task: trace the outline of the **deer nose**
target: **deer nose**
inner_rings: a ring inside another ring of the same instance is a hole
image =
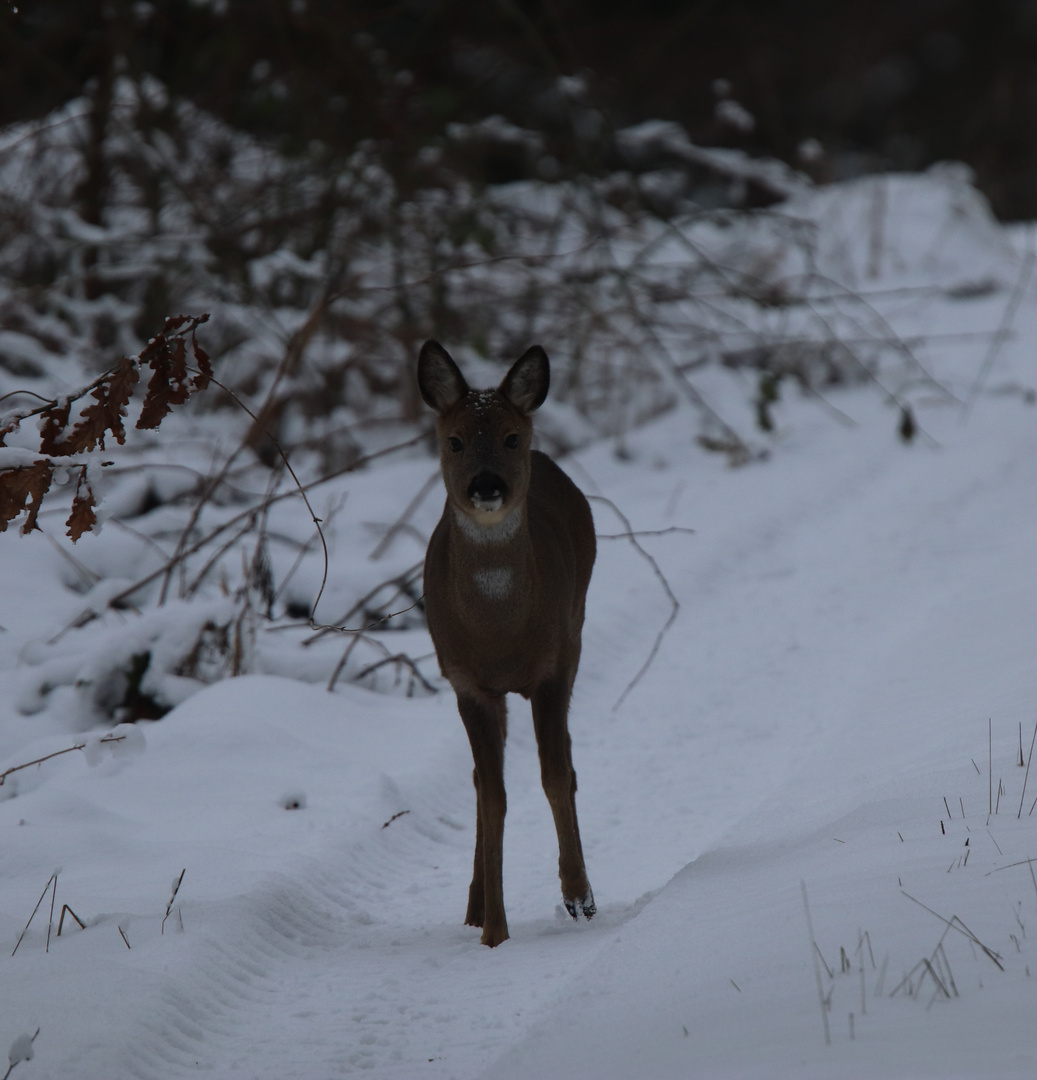
[[[480,509],[498,509],[503,503],[509,491],[506,482],[498,475],[488,471],[478,473],[468,486],[468,497],[475,506]]]

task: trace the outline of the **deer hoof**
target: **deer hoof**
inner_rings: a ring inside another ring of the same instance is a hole
[[[596,907],[592,892],[589,888],[587,893],[582,900],[563,898],[563,902],[568,912],[573,919],[576,921],[581,913],[587,921],[592,918],[596,912]]]
[[[480,943],[493,949],[510,938],[509,933],[506,925],[498,928],[484,927]]]

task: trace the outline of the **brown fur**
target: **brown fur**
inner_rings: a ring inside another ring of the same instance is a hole
[[[506,800],[502,767],[507,724],[504,694],[514,691],[531,700],[543,784],[557,826],[562,897],[571,915],[590,918],[596,911],[584,864],[575,805],[576,782],[567,723],[570,696],[579,661],[586,594],[595,557],[594,524],[586,498],[548,456],[530,449],[532,426],[529,415],[546,398],[549,376],[547,356],[536,346],[517,361],[496,391],[472,391],[448,354],[436,342],[427,342],[419,358],[418,381],[424,400],[439,413],[437,428],[447,497],[444,513],[431,538],[425,562],[425,600],[428,623],[442,671],[454,688],[473,752],[477,798],[477,849],[465,923],[483,928],[482,942],[493,947],[509,937],[502,893],[502,844]]]

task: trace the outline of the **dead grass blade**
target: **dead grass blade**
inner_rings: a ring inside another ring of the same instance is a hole
[[[997,966],[999,970],[1004,971],[1004,967],[1000,955],[980,941],[957,915],[947,919],[901,889],[903,895],[942,922],[950,929],[954,930],[966,937],[975,945]]]
[[[160,928],[160,934],[164,934],[164,930],[165,924],[171,912],[187,869],[183,868],[178,878],[173,882],[171,895]]]
[[[831,1039],[828,1020],[826,999],[824,994],[820,968],[818,962],[820,952],[817,945],[811,918],[805,881],[801,880],[801,888],[805,915],[810,942],[817,987],[819,1001],[822,1017],[825,1040],[826,1045],[831,1045]]]
[[[12,957],[15,955],[48,891],[52,889],[56,892],[57,877],[60,871],[55,871],[48,879],[43,891],[20,935],[12,952]],[[48,927],[47,952],[49,948],[50,927]],[[51,922],[53,919],[53,897],[52,895],[51,914]]]

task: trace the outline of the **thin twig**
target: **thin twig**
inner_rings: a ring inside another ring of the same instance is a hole
[[[740,460],[750,461],[753,455],[748,446],[735,430],[712,407],[698,390],[683,373],[665,343],[656,330],[651,319],[645,316],[638,305],[634,292],[626,279],[626,275],[617,264],[614,271],[626,296],[632,313],[652,342],[678,388],[694,407],[711,419],[723,432],[726,440],[738,449]]]
[[[163,548],[155,538],[131,526],[117,517],[112,517],[108,519],[113,525],[139,540],[144,544],[152,549],[161,559],[166,560],[170,557],[168,552]]]
[[[611,534],[596,534],[596,539],[601,540],[631,539],[649,536],[661,536],[676,533],[691,535],[695,535],[695,530],[687,527],[671,526],[660,529],[652,530],[627,531]]]
[[[1016,861],[1012,863],[997,867],[988,872],[983,876],[990,876],[995,873],[1019,866],[1028,865],[1032,868],[1032,864],[1037,860],[1030,858]]]
[[[229,539],[225,540],[209,557],[204,564],[192,583],[183,585],[183,598],[191,599],[211,571],[234,545],[238,543],[254,529],[258,518],[266,512],[266,504],[262,504],[256,510]]]
[[[25,763],[10,767],[0,774],[0,786],[3,786],[6,777],[13,773],[45,762],[59,756],[76,751],[84,750],[88,744],[84,742],[44,756]],[[107,744],[124,741],[126,736],[105,735],[98,742],[102,744]]]
[[[46,533],[47,538],[57,553],[69,563],[80,577],[88,590],[102,580],[101,575],[93,571],[79,560],[49,533]]]
[[[347,646],[331,675],[326,689],[329,693],[333,691],[336,684],[341,673],[345,668],[351,654],[364,635],[357,632]]]
[[[884,957],[883,963],[880,969],[879,973],[873,993],[877,998],[882,996],[889,959],[888,952]]]
[[[228,529],[265,508],[296,496],[298,492],[293,489],[281,492],[267,500],[262,507],[251,507],[233,516],[193,544],[173,555],[167,563],[132,584],[126,589],[108,600],[108,607],[118,607],[134,594],[165,574],[170,566],[182,561],[206,546]],[[378,458],[394,452],[412,447],[427,438],[423,432],[405,441],[371,453],[350,463],[342,468],[302,485],[303,493],[307,492],[320,485],[361,468]],[[327,566],[322,586],[326,583]]]
[[[945,972],[945,981],[949,986],[953,997],[958,997],[959,993],[957,989],[951,968],[942,940],[934,951],[932,958],[935,965],[938,965],[942,976]]]
[[[907,341],[895,332],[889,323],[869,301],[868,297],[884,295],[885,291],[868,292],[851,290],[822,274],[812,265],[807,273],[799,278],[777,283],[778,289],[783,287],[788,303],[795,303],[805,308],[825,331],[825,341],[840,343],[857,365],[863,377],[875,385],[889,401],[903,408],[904,404],[897,393],[885,386],[871,367],[860,359],[851,347],[854,341],[838,334],[830,318],[819,310],[820,303],[834,304],[840,301],[852,301],[879,324],[883,332],[881,336],[869,333],[856,318],[840,307],[835,308],[834,315],[847,319],[859,327],[866,336],[863,340],[891,347],[905,356],[927,381],[949,399],[957,400],[950,390],[933,377],[915,355]],[[709,257],[686,233],[670,225],[676,240],[690,250],[698,260],[727,284],[728,294],[740,295],[759,305],[761,296],[772,289],[767,281],[725,266]],[[810,288],[820,283],[830,288],[831,295],[810,295]],[[800,292],[794,294],[789,293],[788,286],[801,284]],[[922,430],[923,435],[935,445],[933,438]],[[773,344],[763,338],[763,344]]]
[[[57,936],[61,937],[64,919],[66,912],[77,922],[81,929],[86,929],[85,925],[68,905],[64,904],[61,911],[57,932]]]
[[[316,536],[299,545],[299,550],[293,563],[282,577],[280,582],[275,591],[271,605],[273,607],[281,597],[294,575],[305,558],[311,552]],[[335,512],[334,508],[328,515],[326,520],[330,520],[331,515]]]
[[[819,947],[815,941],[813,946],[818,958],[823,966],[829,979],[833,979],[834,975],[832,970],[825,959]]]
[[[424,599],[424,594],[407,607],[386,614],[360,627],[347,627],[329,624],[308,623],[310,628],[325,632],[353,634],[363,634],[375,629],[391,619],[420,607]]]
[[[408,524],[410,519],[436,485],[441,471],[437,468],[422,485],[404,509],[397,520],[389,527],[369,556],[370,561],[378,561],[388,548],[397,534]]]
[[[607,504],[619,518],[625,527],[623,538],[627,539],[644,560],[648,562],[671,604],[671,611],[665,623],[657,634],[647,657],[641,667],[623,691],[613,706],[613,711],[618,709],[652,664],[666,635],[678,616],[680,605],[666,577],[662,572],[657,562],[640,544],[629,520],[612,500],[600,495],[590,495],[590,499]]]
[[[27,1058],[20,1058],[17,1060],[11,1060],[9,1057],[9,1065],[1,1080],[8,1080],[15,1066],[22,1060],[26,1060]],[[36,1038],[39,1034],[41,1029],[38,1026],[35,1032],[30,1039],[30,1044],[34,1044]],[[28,1057],[32,1056],[30,1051]]]
[[[53,920],[56,898],[57,876],[57,871],[53,876],[53,881],[50,908],[47,932],[45,953],[49,953],[49,947],[53,925]]]
[[[939,991],[949,1000],[951,996],[943,982],[938,976],[930,960],[926,958],[923,962],[926,972],[937,986]]]
[[[981,942],[969,929],[959,917],[955,915],[949,920],[901,889],[901,894],[918,905],[942,922],[948,927],[957,931],[970,940],[984,952],[1000,970],[1004,971],[1000,956]]]
[[[353,604],[339,622],[344,623],[348,621],[356,614],[364,612],[368,603],[387,586],[395,585],[396,591],[387,603],[392,603],[398,595],[414,596],[407,588],[423,569],[424,560],[414,564],[402,573],[379,583]],[[422,602],[424,596],[419,596],[417,600],[407,608],[388,614],[361,627],[350,627],[337,624],[330,624],[317,627],[317,632],[304,640],[301,645],[309,646],[328,633],[364,633],[373,629],[389,619],[413,609]]]
[[[413,659],[404,653],[397,653],[383,658],[368,665],[357,673],[353,681],[357,682],[385,665],[393,663],[407,667],[411,672],[430,693],[436,693],[435,689],[422,674]]]
[[[48,407],[53,404],[53,399],[49,399],[35,392],[25,389],[17,389],[0,395],[0,403],[12,397],[22,395],[31,396],[46,403]]]
[[[905,986],[908,987],[908,997],[914,997],[917,987],[913,985],[911,981],[914,974],[922,965],[924,961],[919,961],[904,977],[890,993],[890,998],[895,997]]]
[[[601,238],[595,235],[576,248],[562,252],[532,253],[518,253],[495,256],[463,262],[457,262],[437,268],[419,278],[394,281],[390,284],[343,288],[330,295],[330,301],[347,294],[357,296],[386,292],[393,293],[412,290],[420,286],[429,284],[449,274],[472,269],[480,269],[502,263],[511,262],[521,262],[525,264],[533,264],[566,259],[585,252],[597,244]]]
[[[1034,226],[1030,224],[1026,230],[1026,249],[1023,261],[1012,293],[1003,312],[1001,320],[963,406],[961,417],[963,423],[967,421],[986,380],[1010,332],[1015,315],[1025,293],[1032,272],[1035,259]]]
[[[325,538],[320,526],[320,520],[315,513],[304,488],[279,442],[253,411],[230,388],[211,377],[211,382],[228,394],[237,405],[244,411],[272,442],[304,503],[317,531],[323,551],[324,561],[324,571],[320,587],[311,608],[310,621],[314,621],[315,612],[326,585],[329,565],[329,555]],[[261,509],[265,511],[275,501],[272,496],[263,501]],[[228,460],[227,466],[246,444],[247,439]],[[272,400],[273,386],[264,403],[264,407]],[[276,378],[280,378],[285,366],[283,364]]]
[[[1037,739],[1037,723],[1035,723],[1034,734],[1031,741],[1031,745],[1028,757],[1026,763],[1026,770],[1024,776],[1024,782],[1017,815],[1017,819],[1021,818],[1023,804],[1034,747],[1034,744]]]
[[[42,893],[18,939],[11,955],[14,956],[17,951],[37,912],[53,882],[56,889],[57,870],[49,877]]]
[[[179,537],[174,557],[169,563],[164,574],[158,602],[160,606],[164,604],[174,568],[179,565],[183,569],[183,560],[175,561],[175,556],[185,544],[194,529],[205,506],[225,480],[234,462],[251,444],[251,431],[226,458],[219,470],[206,481],[193,508],[187,524]],[[291,364],[297,360],[313,332],[311,324],[327,306],[326,291],[302,326],[287,343],[284,356],[267,391],[259,411],[261,415],[271,406],[281,379]],[[268,429],[235,393],[207,372],[208,381],[221,389],[243,410],[274,444],[289,471],[291,467],[280,445]],[[332,288],[329,280],[325,290]],[[197,374],[197,369],[187,368]]]
[[[160,934],[164,934],[164,927],[175,901],[186,871],[185,867],[181,872],[178,879],[173,884],[172,894],[168,903],[167,908],[160,927]]]
[[[805,881],[801,880],[802,896],[814,967],[819,1001],[822,1017],[826,1045],[831,1045],[831,1040],[825,998],[818,959],[819,952],[816,941],[812,924]]]

